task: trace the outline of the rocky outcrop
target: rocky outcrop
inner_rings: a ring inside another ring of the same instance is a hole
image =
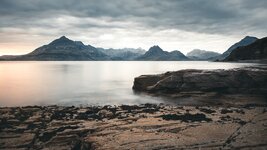
[[[155,75],[143,75],[134,79],[133,90],[142,92],[146,92],[150,93],[170,95],[184,93],[189,93],[193,94],[213,92],[221,94],[235,94],[239,93],[244,94],[253,94],[266,95],[267,91],[267,70],[262,68],[244,68],[242,69],[220,70],[184,70],[173,72],[168,72],[163,74]]]
[[[148,104],[142,105],[103,106],[81,107],[43,106],[13,107],[0,107],[0,149],[73,149],[77,150],[100,149],[142,149],[146,150],[151,149],[267,149],[267,136],[266,132],[267,128],[267,115],[266,106],[257,106],[229,107],[177,106],[172,106]]]

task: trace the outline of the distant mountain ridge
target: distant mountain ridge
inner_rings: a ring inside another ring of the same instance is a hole
[[[186,54],[187,57],[193,60],[208,60],[214,57],[216,57],[222,54],[216,52],[203,50],[197,49],[195,49],[191,51]]]
[[[155,45],[156,46],[151,47],[145,54],[137,58],[137,60],[142,60],[159,61],[174,61],[189,60],[184,54],[177,50],[169,52],[165,51],[162,50],[159,46]]]
[[[96,48],[107,55],[111,57],[111,60],[134,60],[138,57],[142,55],[146,52],[144,49],[140,48],[134,49],[136,48],[129,48],[115,49],[111,48],[107,49],[101,48]]]
[[[8,55],[0,56],[0,60],[21,60],[52,61],[56,61],[83,60],[90,61],[121,60],[126,61],[130,60],[145,61],[174,61],[197,60],[218,60],[231,61],[247,59],[258,59],[265,58],[266,52],[265,38],[258,40],[258,38],[250,36],[247,36],[240,41],[231,46],[230,48],[221,55],[217,56],[219,53],[214,52],[210,51],[200,50],[194,50],[190,52],[186,56],[178,50],[170,51],[172,52],[165,51],[156,45],[151,47],[148,51],[140,48],[133,48],[111,49],[97,48],[93,46],[84,44],[80,41],[75,41],[71,40],[64,36],[63,36],[45,45],[44,45],[27,54],[23,55]],[[252,50],[248,50],[249,47]]]
[[[138,49],[133,48],[111,49],[97,48],[93,46],[84,44],[80,41],[75,41],[71,40],[64,36],[63,36],[45,45],[44,45],[27,54],[23,55],[13,55],[0,56],[0,60],[17,60],[22,61],[26,60],[47,61],[74,61],[85,60],[89,61],[110,60],[135,60],[144,61],[148,60],[163,61],[172,61],[189,60],[184,54],[177,50],[171,52],[163,51],[159,46],[155,46],[151,47],[148,51],[143,50],[145,49],[137,48]]]

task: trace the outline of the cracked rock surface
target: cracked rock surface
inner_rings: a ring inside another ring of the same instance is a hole
[[[103,106],[83,107],[44,106],[12,107],[0,107],[0,149],[79,149],[83,150],[90,149],[188,149],[267,149],[267,106],[238,106],[234,107],[214,106],[210,107],[204,106],[173,106],[163,105],[146,104],[142,105]]]

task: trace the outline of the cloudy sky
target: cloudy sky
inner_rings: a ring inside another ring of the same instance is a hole
[[[259,38],[267,36],[267,0],[0,0],[0,55],[11,54],[22,54],[27,53],[42,45],[46,44],[55,39],[63,35],[71,39],[83,41],[86,44],[90,44],[96,47],[115,48],[131,47],[136,48],[140,47],[147,49],[153,45],[158,45],[167,51],[176,50],[186,53],[193,49],[202,49],[223,52],[231,45],[247,35],[255,36]]]

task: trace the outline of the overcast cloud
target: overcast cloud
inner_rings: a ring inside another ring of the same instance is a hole
[[[185,53],[195,48],[224,52],[230,45],[238,41],[246,35],[256,36],[261,38],[267,35],[267,0],[109,0],[10,0],[0,0],[0,55],[7,54],[20,54],[29,52],[41,45],[46,44],[54,39],[64,35],[74,40],[79,40],[97,47],[112,48],[135,47],[133,48],[142,47],[146,49],[153,45],[158,45],[167,50],[179,50]]]

